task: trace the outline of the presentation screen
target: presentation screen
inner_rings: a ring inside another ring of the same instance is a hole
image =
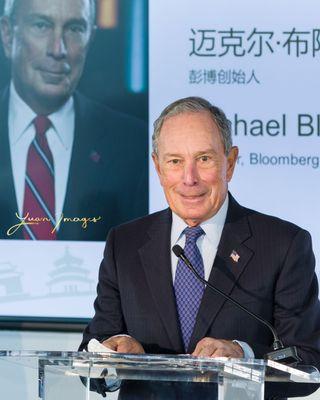
[[[318,96],[319,90],[320,27],[317,0],[269,2],[226,0],[171,1],[167,0],[97,0],[95,11],[90,1],[43,0],[43,10],[35,10],[44,17],[24,25],[23,15],[34,11],[27,7],[11,10],[0,0],[0,13],[7,15],[1,26],[0,69],[0,319],[7,321],[42,320],[76,322],[92,317],[98,274],[108,230],[113,226],[167,207],[151,158],[152,124],[166,105],[184,96],[201,96],[223,109],[232,123],[233,141],[240,151],[235,173],[229,191],[244,206],[291,221],[311,232],[316,259],[320,260],[320,212],[316,206],[320,193],[319,181],[320,167],[320,117]],[[51,187],[31,175],[36,133],[35,117],[45,114],[50,121],[46,136],[51,155],[45,154],[51,168]],[[60,23],[66,29],[61,39],[52,39]],[[50,196],[43,202],[43,197],[50,191],[55,193],[54,205]],[[87,9],[69,6],[86,3]],[[41,236],[46,228],[49,236]]]
[[[234,177],[230,185],[230,191],[240,204],[293,222],[311,232],[319,273],[320,247],[320,213],[316,203],[320,193],[320,117],[318,99],[320,84],[319,71],[320,49],[320,27],[318,19],[318,2],[311,0],[303,2],[285,0],[264,2],[228,0],[224,1],[200,0],[196,2],[179,0],[174,2],[150,0],[149,23],[150,52],[149,57],[150,91],[149,95],[150,127],[165,106],[178,98],[190,96],[202,96],[224,110],[232,125],[233,141],[239,148],[239,157]],[[166,207],[166,203],[154,169],[150,166],[150,212]]]
[[[147,2],[126,0],[78,0],[8,1],[0,0],[2,46],[0,52],[0,294],[0,320],[63,321],[70,322],[90,318],[92,314],[99,269],[107,233],[111,227],[148,213],[148,117]]]

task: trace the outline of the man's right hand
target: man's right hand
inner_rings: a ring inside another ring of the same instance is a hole
[[[115,335],[117,336],[113,336],[106,340],[101,343],[108,348],[120,353],[140,354],[144,354],[145,352],[141,344],[135,339],[129,336],[125,335]]]

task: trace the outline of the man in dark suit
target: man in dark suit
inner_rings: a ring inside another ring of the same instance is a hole
[[[317,278],[314,271],[315,263],[310,236],[306,231],[288,222],[240,206],[228,192],[228,183],[232,177],[239,149],[232,146],[230,125],[222,111],[201,98],[185,98],[167,107],[156,122],[153,140],[153,159],[170,208],[113,229],[109,234],[99,276],[98,295],[95,304],[95,316],[86,329],[81,348],[85,347],[91,338],[96,338],[106,346],[119,352],[140,353],[188,353],[197,356],[221,357],[250,357],[261,358],[272,349],[273,337],[266,327],[205,287],[194,317],[187,321],[191,329],[189,337],[185,327],[185,321],[193,312],[189,307],[199,291],[193,288],[191,275],[180,284],[182,266],[170,249],[177,243],[185,246],[185,252],[190,251],[189,231],[202,230],[189,257],[198,265],[197,250],[202,257],[205,279],[275,326],[285,346],[296,346],[303,363],[320,367],[320,311]],[[136,392],[156,395],[161,386],[125,382],[121,395]],[[202,385],[195,390],[204,390],[203,395],[210,393],[210,386]],[[181,285],[184,296],[181,300]]]
[[[147,210],[147,127],[143,122],[101,106],[75,92],[82,73],[88,49],[94,32],[95,0],[23,0],[6,0],[5,13],[1,21],[1,34],[4,50],[11,63],[12,80],[10,86],[0,93],[0,134],[1,152],[0,189],[2,193],[0,204],[1,210],[0,239],[39,239],[104,240],[111,226],[145,214]],[[44,143],[40,145],[41,139],[37,139],[37,122],[39,118],[47,124]],[[39,231],[30,218],[39,218]],[[27,214],[28,228],[21,225]]]
[[[102,241],[111,227],[144,214],[147,209],[147,170],[146,163],[147,157],[146,134],[146,128],[144,123],[130,116],[119,113],[93,102],[76,92],[75,97],[75,135],[68,180],[63,211],[64,217],[102,217],[98,222],[88,222],[87,228],[82,227],[82,222],[61,222],[57,235],[57,239],[64,240],[89,240]],[[20,227],[12,236],[7,234],[9,228],[19,223],[16,215],[18,211],[17,200],[14,188],[8,137],[7,117],[8,107],[8,89],[2,93],[0,104],[0,141],[1,145],[0,156],[0,187],[3,194],[0,199],[1,218],[0,227],[0,239],[23,239],[23,231]]]

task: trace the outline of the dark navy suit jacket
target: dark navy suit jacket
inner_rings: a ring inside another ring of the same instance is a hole
[[[83,229],[80,223],[62,223],[57,235],[58,239],[75,240],[97,240],[104,241],[108,231],[111,227],[146,214],[148,210],[148,164],[147,151],[148,145],[147,126],[141,121],[133,117],[122,114],[100,105],[77,93],[74,97],[75,101],[75,128],[74,141],[63,212],[65,217],[88,217],[101,216],[102,220]],[[18,222],[16,217],[17,207],[10,155],[8,135],[8,89],[4,89],[0,96],[0,239],[17,239],[22,238],[22,230],[9,238],[6,233],[8,228]]]
[[[286,346],[296,345],[303,362],[320,367],[320,310],[317,279],[314,271],[315,262],[309,233],[293,224],[240,206],[230,195],[228,213],[209,280],[213,284],[242,304],[274,325],[280,337]],[[168,209],[120,226],[110,231],[99,273],[98,295],[95,304],[95,315],[85,331],[81,348],[85,347],[92,337],[102,340],[115,334],[126,333],[137,339],[148,353],[184,353],[177,313],[171,271],[170,238],[172,215]],[[273,338],[268,329],[217,294],[211,292],[207,286],[204,293],[187,353],[192,353],[198,341],[204,337],[241,340],[248,343],[254,351],[256,358],[262,358],[271,349]],[[240,257],[237,263],[229,256],[235,250]],[[134,384],[129,382],[124,385],[130,391]]]

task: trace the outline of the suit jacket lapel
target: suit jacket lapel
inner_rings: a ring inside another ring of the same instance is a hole
[[[63,207],[63,213],[64,217],[91,217],[95,216],[94,212],[96,205],[93,198],[90,195],[90,191],[89,186],[92,182],[92,180],[99,172],[98,168],[100,164],[94,163],[90,157],[91,150],[90,145],[92,138],[92,129],[90,117],[86,118],[91,111],[86,109],[86,101],[80,94],[75,93],[74,97],[75,119],[74,137],[73,142],[70,164],[67,180],[66,192]],[[58,232],[58,239],[84,240],[87,238],[86,231],[82,228],[80,224],[62,223]]]
[[[9,141],[8,118],[9,88],[7,88],[1,93],[0,104],[0,178],[0,187],[1,195],[0,199],[1,219],[0,238],[10,239],[11,238],[16,239],[20,238],[21,229],[12,236],[8,237],[6,234],[8,228],[13,225],[18,223],[18,220],[15,215],[18,209],[15,192],[14,184],[11,161]]]
[[[79,198],[80,192],[83,186],[81,183],[83,178],[81,175],[82,171],[87,169],[80,167],[87,161],[87,146],[86,141],[90,133],[85,120],[83,117],[83,111],[81,107],[81,103],[75,94],[74,100],[75,116],[75,123],[73,144],[68,177],[66,190],[65,201],[63,207],[64,216],[80,216],[79,210],[75,209],[77,202],[74,200]],[[66,228],[63,225],[61,230]]]
[[[156,221],[148,232],[150,239],[139,251],[142,262],[150,289],[159,314],[167,333],[173,349],[177,352],[183,352],[183,346],[181,338],[172,280],[170,251],[171,223],[171,211],[167,210],[162,213],[160,218]]]
[[[231,195],[229,195],[229,206],[226,221],[219,244],[216,257],[209,278],[209,283],[220,289],[222,291],[227,294],[231,293],[236,283],[246,267],[253,254],[252,250],[247,247],[244,242],[251,236],[251,233],[246,216],[245,209],[235,202]],[[216,317],[226,300],[218,294],[215,294],[208,286],[205,290],[197,318],[196,324],[190,342],[189,351],[191,352],[201,338],[205,337],[209,327],[213,324]],[[234,250],[239,257],[236,263],[230,256]]]

